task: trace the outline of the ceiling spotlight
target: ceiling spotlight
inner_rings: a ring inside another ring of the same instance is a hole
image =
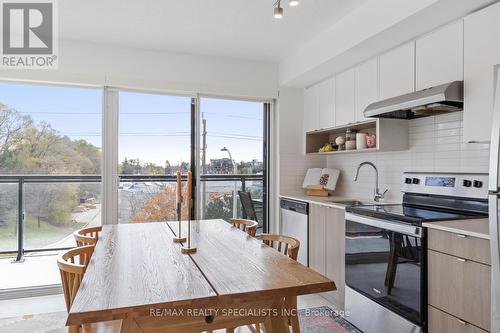
[[[290,6],[294,7],[299,5],[299,0],[290,0],[289,3]]]
[[[280,4],[280,0],[279,2],[278,0],[277,5],[274,9],[274,18],[279,19],[281,19],[283,16],[283,9]]]

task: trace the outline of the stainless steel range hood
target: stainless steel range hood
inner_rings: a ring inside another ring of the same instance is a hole
[[[463,81],[456,81],[449,83],[418,91],[373,103],[368,106],[364,112],[364,117],[381,118],[412,119],[422,117],[458,111],[463,110]]]

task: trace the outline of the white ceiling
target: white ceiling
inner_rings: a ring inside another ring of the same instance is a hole
[[[288,6],[288,0],[282,0],[285,13],[284,18],[280,20],[274,19],[272,13],[274,0],[85,0],[59,1],[60,38],[142,48],[235,58],[278,62],[297,49],[304,43],[334,24],[366,0],[301,0],[300,5],[293,8]]]

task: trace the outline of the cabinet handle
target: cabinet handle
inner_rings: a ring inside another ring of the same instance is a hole
[[[461,234],[457,234],[456,236],[460,238],[467,238],[467,235]]]
[[[456,258],[456,259],[461,262],[465,262],[468,260],[461,258]]]

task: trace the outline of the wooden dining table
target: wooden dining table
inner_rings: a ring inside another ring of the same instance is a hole
[[[267,333],[274,332],[289,332],[288,318],[297,315],[295,306],[291,308],[282,300],[296,296],[336,290],[333,281],[291,259],[222,220],[200,220],[191,222],[191,245],[197,248],[195,253],[185,254],[181,253],[182,244],[172,242],[178,230],[177,222],[162,222],[104,225],[93,254],[68,315],[67,325],[80,325],[122,319],[121,332],[200,332],[259,323],[263,323]],[[187,222],[182,222],[182,234],[187,233]]]

